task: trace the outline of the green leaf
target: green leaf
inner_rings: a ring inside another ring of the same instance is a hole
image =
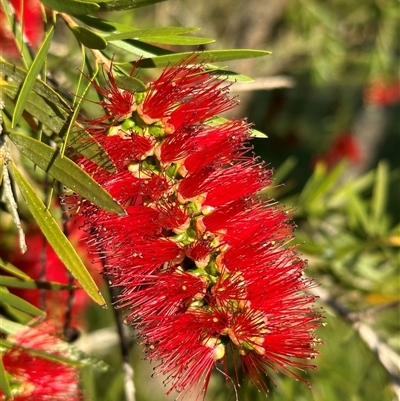
[[[283,182],[289,174],[294,168],[297,164],[298,163],[298,159],[294,156],[290,156],[277,168],[274,174],[274,186]]]
[[[382,220],[385,210],[387,202],[388,191],[389,175],[389,171],[388,164],[382,160],[378,165],[376,172],[371,202],[371,208],[374,228],[377,230]]]
[[[117,23],[92,16],[77,16],[77,20],[78,19],[83,22],[87,25],[100,31],[105,32],[113,32],[117,29],[116,27]],[[125,25],[127,31],[133,30],[132,29],[132,27],[128,26],[126,26]],[[121,26],[125,26],[124,25],[121,24]]]
[[[22,280],[18,278],[8,276],[0,275],[0,284],[1,286],[17,288],[35,289],[56,290],[67,290],[78,289],[78,287],[66,284],[54,282],[41,281],[32,279],[26,280]]]
[[[0,339],[0,346],[11,349],[17,346],[20,349],[25,351],[34,356],[36,356],[50,361],[78,367],[82,367],[84,365],[79,362],[65,356],[58,355],[53,353],[49,353],[44,351],[32,348],[22,346],[18,343],[16,344],[15,342],[3,339]]]
[[[130,29],[130,31],[109,35],[104,38],[108,41],[122,40],[129,39],[140,40],[145,37],[160,36],[169,36],[167,35],[175,36],[193,32],[200,30],[197,28],[175,27],[160,27],[158,28],[152,28],[143,30],[139,29]]]
[[[63,129],[68,119],[69,115],[57,108],[52,106],[46,99],[40,96],[33,92],[31,92],[28,97],[27,102],[25,105],[25,110],[34,117],[44,124],[51,132],[60,133]],[[5,94],[7,94],[13,100],[16,96],[18,91],[18,87],[14,86],[3,86],[2,88]]]
[[[99,10],[100,6],[98,4],[91,2],[87,2],[75,0],[40,0],[42,4],[56,11],[65,13],[73,15],[85,15],[90,14]]]
[[[112,1],[100,4],[100,11],[114,11],[130,9],[138,8],[154,4],[165,1],[167,0],[112,0]]]
[[[177,35],[176,36],[170,35],[168,36],[149,36],[141,37],[139,40],[146,42],[162,44],[176,45],[183,46],[194,46],[212,43],[216,41],[210,38],[200,37],[181,36]]]
[[[34,354],[46,359],[50,359],[54,361],[80,367],[85,366],[89,366],[98,370],[105,371],[108,369],[108,365],[104,362],[93,357],[85,355],[82,351],[72,344],[57,339],[57,350],[61,351],[64,355],[64,356],[55,355],[44,351],[33,350]],[[28,326],[11,321],[0,316],[0,331],[6,334],[14,336],[20,332],[25,332],[29,335],[29,330],[37,330]],[[16,345],[11,336],[8,340],[3,339],[4,343],[0,344],[7,348],[11,348]],[[31,348],[25,348],[29,352],[31,352]],[[21,345],[18,346],[22,349]]]
[[[33,216],[49,243],[63,263],[89,295],[91,296],[93,300],[102,306],[105,306],[105,301],[98,289],[96,284],[79,257],[75,249],[65,236],[52,216],[27,180],[23,176],[12,161],[11,164],[16,182]]]
[[[7,261],[6,261],[1,258],[0,259],[0,269],[20,279],[25,280],[31,280],[31,278],[24,272]]]
[[[79,26],[71,28],[78,41],[86,47],[88,48],[101,50],[107,48],[107,41],[102,37],[89,29],[85,27]]]
[[[213,117],[207,120],[206,123],[208,125],[213,126],[217,126],[226,122],[230,120],[224,117],[216,116],[218,117]],[[251,129],[252,135],[250,136],[254,137],[263,138],[267,138],[267,136],[259,131],[254,129]]]
[[[71,121],[72,111],[71,107],[66,103],[62,97],[43,81],[36,79],[33,90],[28,98],[28,102],[26,105],[26,111],[36,118],[53,132],[58,133],[65,131],[66,124]],[[111,172],[115,172],[115,167],[107,153],[95,139],[87,132],[81,130],[80,132],[74,131],[70,131],[68,139],[68,145],[79,153]],[[17,85],[24,81],[26,75],[25,71],[11,64],[0,61],[0,74],[6,78],[11,78]],[[0,80],[0,90],[2,86],[4,91],[11,99],[15,99],[19,87]],[[81,103],[82,99],[78,102]]]
[[[146,42],[162,44],[176,45],[185,46],[194,46],[212,43],[216,41],[210,38],[200,37],[196,37],[173,35],[167,36],[148,36],[140,37],[139,40]]]
[[[297,204],[302,205],[306,210],[311,198],[319,185],[324,179],[327,173],[325,164],[321,163],[317,163],[317,164],[313,173],[306,183],[302,191],[299,196]]]
[[[10,334],[12,335],[25,328],[25,326],[21,324],[12,321],[1,316],[0,317],[0,331],[3,333]]]
[[[24,109],[27,102],[28,96],[32,90],[35,83],[36,79],[42,68],[46,60],[54,32],[54,26],[52,26],[48,32],[27,74],[17,97],[15,109],[13,114],[12,123],[12,127],[15,127],[19,121],[22,115]]]
[[[190,52],[176,53],[148,58],[143,59],[138,61],[138,66],[143,68],[164,67],[172,64],[176,64],[186,57],[190,57],[191,55],[198,54],[198,62],[203,61],[218,62],[259,57],[268,55],[271,52],[258,50],[238,49],[232,50],[215,50],[199,52]]]
[[[260,131],[255,129],[251,129],[251,136],[255,138],[268,138],[268,136]]]
[[[64,127],[71,113],[71,107],[65,102],[63,98],[44,82],[36,78],[33,88],[33,92],[30,92],[25,106],[25,110],[41,122],[53,132],[59,133]],[[16,99],[20,85],[25,81],[26,75],[26,71],[11,64],[0,61],[0,73],[6,80],[0,80],[0,89],[12,99]],[[49,132],[45,130],[43,131],[48,134]]]
[[[370,234],[370,221],[368,217],[367,210],[364,203],[362,201],[353,191],[349,190],[347,194],[349,212],[352,216],[355,223],[359,225],[359,227],[363,229],[365,233]]]
[[[197,45],[211,43],[215,41],[210,38],[183,36],[180,35],[200,30],[197,28],[166,27],[160,28],[155,28],[143,30],[136,29],[106,36],[105,39],[110,42],[130,39],[148,42],[165,44],[186,45]]]
[[[118,41],[111,42],[109,44],[126,51],[139,57],[149,58],[158,55],[164,55],[173,54],[172,52],[144,42],[132,40]],[[130,65],[133,63],[129,63]]]
[[[370,188],[373,183],[374,179],[374,171],[370,171],[358,177],[353,178],[350,182],[346,181],[332,193],[330,199],[330,203],[340,205],[347,202],[347,194],[350,189],[355,193],[361,193],[368,188]]]
[[[3,176],[5,164],[5,153],[2,149],[0,152],[0,185],[1,187]]]
[[[59,153],[49,146],[37,140],[24,135],[14,133],[10,133],[9,137],[19,150],[43,170],[72,190],[76,192],[96,205],[112,213],[116,213],[121,215],[125,214],[124,209],[95,181],[85,172],[79,168],[76,164],[66,157],[61,157]]]
[[[115,81],[118,87],[122,89],[128,90],[134,92],[142,92],[146,91],[146,86],[143,82],[136,78],[129,76],[115,76]]]
[[[31,65],[32,61],[32,57],[27,45],[23,39],[23,34],[21,26],[14,16],[14,12],[12,8],[11,9],[11,4],[9,0],[0,0],[0,4],[1,4],[9,26],[13,28],[13,32],[15,36],[17,42],[17,46],[21,55],[21,58],[27,69]],[[6,40],[3,36],[1,40]]]
[[[77,152],[100,166],[110,172],[115,172],[116,168],[108,154],[95,139],[94,137],[90,135],[87,131],[81,130],[83,131],[70,131],[68,138],[68,145],[72,148]]]
[[[320,202],[318,198],[322,197],[327,194],[328,191],[337,183],[339,179],[343,174],[345,170],[346,166],[346,162],[339,163],[320,180],[317,185],[313,188],[313,192],[309,195],[308,201],[311,202],[315,201]]]
[[[255,81],[252,78],[242,74],[237,73],[233,71],[226,70],[221,68],[217,68],[217,69],[213,70],[215,69],[210,70],[210,73],[215,73],[218,77],[219,79],[228,81],[233,82],[251,82]],[[208,69],[208,64],[206,67],[207,71]]]
[[[0,355],[0,387],[2,391],[8,399],[12,399],[13,398],[7,372],[6,371],[3,362],[3,357],[4,356]]]
[[[14,307],[22,311],[31,315],[38,316],[46,316],[46,313],[31,304],[23,299],[13,294],[9,293],[5,287],[0,287],[0,303],[4,305],[9,305]]]
[[[46,83],[38,78],[36,78],[33,88],[33,91],[45,99],[64,114],[67,114],[71,113],[71,107],[65,102],[64,98],[55,91]],[[8,63],[4,61],[0,61],[0,71],[1,75],[5,78],[11,78],[18,85],[25,81],[27,71],[20,68],[12,64]]]

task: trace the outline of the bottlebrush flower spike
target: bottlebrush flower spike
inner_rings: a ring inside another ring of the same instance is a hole
[[[126,322],[137,329],[149,359],[160,361],[156,372],[167,376],[168,393],[178,390],[182,396],[198,391],[198,396],[206,390],[213,368],[220,364],[228,376],[228,361],[241,365],[258,388],[267,391],[264,378],[272,368],[304,381],[297,371],[315,367],[307,361],[317,356],[315,330],[319,325],[320,317],[313,308],[314,297],[304,292],[314,284],[303,276],[304,265],[295,248],[287,245],[294,233],[289,211],[275,203],[264,203],[257,193],[272,183],[272,172],[254,157],[247,142],[251,135],[249,124],[245,120],[229,121],[216,125],[208,119],[234,106],[237,102],[228,97],[228,85],[209,73],[197,56],[190,56],[175,66],[167,67],[156,81],[149,83],[146,92],[128,94],[117,87],[110,71],[105,88],[95,87],[106,100],[101,102],[106,116],[86,123],[85,129],[99,140],[117,167],[114,174],[83,158],[76,161],[125,207],[128,216],[115,216],[77,197],[68,200],[79,205],[79,214],[84,215],[88,246],[103,257],[104,272],[121,291],[116,307],[126,308]],[[126,98],[132,99],[131,115],[126,115]]]
[[[59,356],[66,356],[60,350],[58,339],[54,335],[55,328],[46,321],[34,328],[27,328],[9,337],[9,341],[13,342],[15,346],[2,352],[1,356],[6,373],[11,376],[10,383],[14,401],[63,401],[67,399],[73,401],[77,401],[82,399],[82,395],[78,385],[78,369],[60,362],[44,358],[29,351],[32,350],[40,351]],[[0,400],[8,400],[0,388]]]

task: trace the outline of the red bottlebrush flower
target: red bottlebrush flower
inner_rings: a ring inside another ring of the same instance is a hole
[[[47,359],[30,352],[30,349],[38,351],[43,351],[47,353],[62,357],[66,357],[65,353],[60,350],[60,344],[58,339],[54,336],[55,328],[47,322],[41,324],[34,328],[26,328],[8,338],[9,341],[15,344],[12,348],[2,351],[1,356],[5,370],[12,378],[10,381],[14,401],[63,401],[67,399],[73,401],[77,401],[82,399],[82,395],[79,389],[78,382],[78,369],[69,365],[53,360]],[[0,388],[0,400],[8,400]]]
[[[350,133],[343,133],[334,139],[332,144],[326,153],[320,156],[316,157],[314,163],[321,161],[330,169],[334,167],[338,163],[342,160],[346,160],[353,164],[358,164],[361,160],[361,150],[360,146],[357,142],[356,138]]]
[[[222,88],[219,81],[205,71],[204,66],[198,63],[198,56],[194,55],[185,59],[175,67],[165,69],[159,78],[151,84],[147,95],[143,101],[138,107],[139,114],[145,122],[152,123],[156,121],[162,121],[167,130],[178,130],[182,125],[189,126],[201,122],[233,107],[237,102],[227,97],[227,85]]]
[[[400,100],[400,81],[385,82],[384,80],[376,80],[370,84],[365,88],[363,97],[365,102],[369,104],[377,105],[386,106],[398,103]]]
[[[155,82],[150,83],[146,92],[132,94],[137,108],[123,120],[118,109],[125,110],[123,98],[112,104],[116,111],[114,119],[107,104],[102,102],[107,118],[86,123],[85,129],[97,137],[113,160],[117,171],[111,173],[89,161],[81,159],[79,163],[126,208],[127,216],[115,216],[91,204],[72,197],[79,205],[79,213],[84,216],[89,247],[102,256],[104,272],[114,285],[120,288],[117,306],[125,309],[127,323],[135,327],[150,359],[161,361],[155,373],[165,374],[170,391],[188,393],[206,390],[213,368],[220,361],[227,376],[227,359],[240,364],[259,388],[266,390],[262,376],[268,374],[269,369],[278,370],[302,380],[296,370],[314,366],[305,361],[316,357],[315,345],[320,342],[314,337],[320,318],[313,308],[314,297],[303,294],[313,283],[301,275],[306,264],[299,257],[295,248],[286,246],[294,234],[288,211],[274,203],[263,203],[257,193],[272,183],[272,173],[252,155],[246,142],[250,135],[249,124],[243,120],[215,124],[210,118],[233,106],[235,102],[227,97],[227,84],[207,72],[195,55],[174,66],[168,67]],[[107,83],[112,87],[97,89],[104,98],[119,91],[111,77]],[[133,139],[141,137],[151,148],[138,155]]]
[[[10,3],[14,9],[15,14],[18,21],[22,27],[25,41],[29,43],[34,48],[38,46],[43,35],[43,29],[42,6],[39,0],[10,0]],[[19,54],[11,28],[8,24],[4,23],[0,25],[0,54],[9,55],[13,57],[18,57]],[[5,16],[3,11],[0,7],[0,21],[6,21]],[[23,4],[23,10],[21,7]]]

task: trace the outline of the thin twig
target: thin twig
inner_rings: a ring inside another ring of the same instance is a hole
[[[259,90],[269,90],[283,88],[291,88],[295,86],[295,82],[292,77],[276,75],[278,76],[265,77],[263,78],[255,78],[253,82],[236,82],[231,88],[231,92],[243,92]]]
[[[361,315],[354,314],[343,305],[331,296],[328,291],[320,287],[317,287],[310,290],[314,295],[319,297],[323,302],[331,307],[345,320],[350,323],[364,342],[377,356],[382,365],[391,377],[391,386],[397,400],[400,400],[400,356],[384,342],[379,337],[370,326],[359,320]]]
[[[113,309],[116,323],[119,340],[119,344],[121,352],[122,360],[123,376],[125,396],[127,401],[135,401],[135,388],[133,378],[134,372],[130,360],[129,343],[125,334],[122,312],[116,307],[114,305],[118,295],[118,290],[110,284],[110,283],[107,279],[107,284],[113,305]]]
[[[72,316],[72,311],[74,300],[75,294],[75,290],[72,288],[74,283],[74,278],[70,271],[66,270],[67,275],[68,279],[68,284],[71,288],[68,292],[67,305],[66,305],[64,325],[63,326],[63,333],[65,338],[69,341],[74,341],[79,333],[78,333],[76,329],[71,326]],[[59,202],[60,207],[62,212],[62,222],[63,232],[66,237],[69,238],[68,221],[67,208],[64,202]],[[58,181],[58,191],[60,195],[63,190],[63,185]]]
[[[4,108],[4,102],[0,97],[0,161],[2,164],[3,175],[2,179],[3,183],[3,191],[2,198],[7,208],[13,219],[18,232],[19,238],[19,244],[20,250],[22,254],[27,251],[27,247],[25,239],[25,234],[23,230],[20,218],[18,212],[18,206],[16,200],[15,200],[11,182],[8,171],[8,165],[11,160],[11,156],[6,143],[4,135],[2,132],[3,130],[2,123],[3,123],[1,110]]]
[[[98,63],[103,66],[104,69],[109,72],[111,71],[111,61],[106,57],[98,50],[94,49],[90,49],[90,50]],[[68,26],[71,30],[72,29],[78,26],[75,22],[68,14],[62,13],[58,13],[58,14],[64,21]]]

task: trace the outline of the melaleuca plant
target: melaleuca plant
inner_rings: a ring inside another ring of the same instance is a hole
[[[153,0],[53,1],[1,1],[0,15],[6,22],[0,28],[1,120],[0,149],[3,215],[6,223],[0,227],[2,238],[7,238],[1,251],[0,267],[5,273],[1,283],[2,346],[0,350],[0,399],[35,400],[81,399],[75,359],[58,349],[58,336],[70,341],[73,329],[74,293],[81,286],[92,300],[104,307],[106,302],[89,270],[88,254],[98,263],[95,274],[105,276],[111,295],[110,307],[116,310],[124,360],[125,394],[129,401],[133,396],[127,351],[120,315],[133,330],[148,359],[157,363],[154,373],[164,375],[168,394],[175,391],[182,397],[205,395],[213,370],[218,370],[237,386],[245,375],[264,393],[270,389],[265,377],[280,372],[311,385],[302,372],[315,367],[311,362],[319,352],[315,349],[321,342],[315,333],[321,319],[309,290],[314,287],[314,281],[303,274],[307,264],[291,241],[294,235],[293,210],[265,195],[273,184],[273,171],[255,155],[249,142],[253,136],[261,136],[246,119],[227,120],[220,115],[239,103],[229,93],[233,81],[249,79],[215,63],[267,55],[261,50],[235,50],[199,51],[196,46],[209,44],[211,39],[188,35],[196,29],[179,27],[153,27],[141,30],[113,20],[114,12],[157,3]],[[45,291],[68,291],[68,296],[57,298],[62,315],[52,313]],[[22,293],[14,294],[11,288],[36,289],[37,302],[28,303]],[[46,269],[68,269],[70,277],[47,274]],[[26,266],[14,253],[23,253],[34,248]],[[60,36],[68,49],[60,64]],[[176,52],[179,45],[192,46],[189,52]],[[8,329],[14,324],[26,326],[26,331]],[[82,62],[74,59],[81,48]],[[39,324],[35,316],[48,321]],[[29,240],[32,232],[38,241]]]

